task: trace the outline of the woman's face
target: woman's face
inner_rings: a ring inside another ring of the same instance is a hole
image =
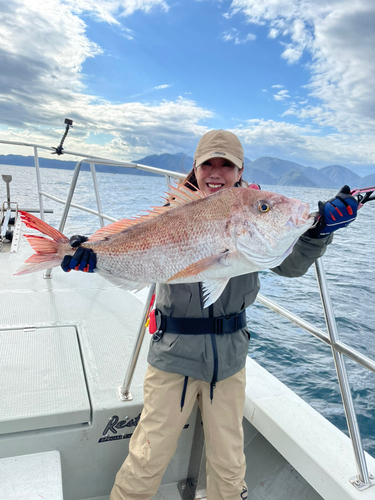
[[[201,165],[195,168],[195,175],[197,180],[198,188],[208,195],[212,194],[222,189],[232,187],[240,180],[243,171],[243,167],[241,170],[235,165],[229,161],[222,158],[213,158],[208,160]]]

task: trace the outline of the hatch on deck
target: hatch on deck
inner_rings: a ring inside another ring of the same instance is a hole
[[[1,347],[0,364],[0,385],[1,389],[0,410],[0,434],[85,423],[90,422],[91,408],[85,380],[84,372],[76,330],[74,326],[61,326],[44,328],[9,330],[0,331],[0,343]]]

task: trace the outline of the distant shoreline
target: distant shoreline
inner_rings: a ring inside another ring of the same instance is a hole
[[[247,182],[261,185],[310,187],[314,188],[340,189],[343,185],[348,185],[353,188],[361,188],[375,185],[375,173],[362,177],[348,168],[341,165],[329,165],[319,169],[274,157],[260,157],[255,160],[245,159],[245,168],[243,178]],[[130,163],[154,167],[165,170],[172,174],[179,173],[188,174],[193,165],[193,158],[182,153],[171,154],[167,153],[152,155],[139,159],[134,160]],[[96,172],[101,173],[111,173],[125,175],[148,176],[158,176],[158,174],[134,168],[100,164],[96,164]],[[0,155],[0,164],[4,165],[13,166],[17,168],[25,166],[34,167],[34,156],[11,155]],[[40,168],[48,168],[73,171],[78,161],[64,161],[59,158],[47,158],[39,157]],[[90,171],[90,165],[85,161],[81,167],[81,171]]]
[[[131,175],[155,176],[159,176],[159,174],[155,174],[151,172],[140,170],[135,168],[127,167],[117,167],[101,165],[96,164],[95,167],[96,172],[101,173],[109,173]],[[45,169],[68,170],[73,171],[75,167],[76,163],[73,165],[69,165],[65,166],[61,165],[51,166],[38,164],[40,168]],[[8,163],[0,163],[0,166],[21,168],[24,167],[35,168],[34,164],[23,165],[19,165]],[[81,171],[90,172],[90,168],[88,164],[83,163],[81,166]],[[41,157],[38,162],[41,163]],[[67,162],[60,162],[63,163],[69,163]],[[171,173],[175,173],[172,170]]]

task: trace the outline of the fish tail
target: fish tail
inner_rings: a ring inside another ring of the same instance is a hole
[[[33,272],[55,267],[61,264],[61,256],[58,255],[59,246],[63,243],[69,243],[69,239],[60,232],[40,219],[24,211],[19,211],[23,222],[29,228],[37,230],[49,237],[50,238],[34,235],[24,235],[36,253],[29,257],[20,268],[16,271],[15,275],[19,275],[28,274]]]

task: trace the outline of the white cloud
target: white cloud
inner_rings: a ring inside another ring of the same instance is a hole
[[[57,146],[60,140],[64,117],[74,119],[74,128],[67,138],[66,149],[81,150],[90,134],[102,133],[114,138],[105,146],[95,146],[95,154],[102,156],[115,156],[129,159],[156,152],[180,150],[187,145],[192,148],[197,138],[208,129],[200,123],[214,115],[211,111],[197,105],[194,101],[184,98],[152,103],[143,102],[113,103],[86,93],[83,76],[81,72],[84,61],[101,53],[101,48],[87,38],[84,22],[71,10],[70,4],[54,0],[15,0],[11,2],[0,0],[0,111],[1,123],[10,127],[1,133],[2,139],[30,141]],[[138,2],[125,2],[128,9],[150,5],[158,2]],[[97,8],[104,5],[108,12],[112,3],[97,2]],[[159,90],[170,85],[158,85]],[[82,8],[82,3],[77,2],[76,7]]]
[[[119,23],[118,19],[138,10],[149,12],[156,9],[168,12],[166,1],[73,0],[0,0],[0,122],[10,127],[1,133],[2,139],[19,140],[57,145],[61,139],[64,117],[74,119],[74,128],[67,138],[66,149],[82,150],[90,134],[103,134],[113,138],[107,144],[90,146],[90,152],[99,156],[135,159],[152,153],[194,150],[197,140],[208,128],[201,124],[214,117],[214,113],[190,99],[179,98],[157,102],[112,103],[89,94],[85,88],[82,66],[85,61],[102,53],[102,49],[87,37],[85,24],[77,15],[84,13],[106,22]],[[261,120],[249,121],[235,130],[243,141],[248,156],[252,158],[266,154],[286,158],[292,155],[295,161],[312,164],[342,163],[349,166],[359,163],[368,164],[375,163],[374,141],[375,101],[372,82],[375,71],[375,61],[373,57],[375,2],[340,0],[301,0],[297,3],[293,0],[233,0],[230,15],[243,13],[248,21],[266,24],[271,37],[283,42],[280,54],[289,63],[297,63],[305,51],[312,57],[308,67],[312,77],[307,88],[310,98],[298,97],[299,101],[284,112],[284,116],[294,116],[293,121],[300,120],[299,124]],[[244,43],[253,38],[230,29],[224,36],[235,44]],[[276,93],[274,99],[290,103],[288,91],[279,84],[272,86]],[[330,126],[339,132],[323,137],[320,128]],[[122,27],[124,36],[133,37],[132,31]],[[167,84],[157,86],[154,90],[165,88]]]
[[[148,13],[154,8],[158,8],[166,12],[170,9],[168,5],[164,0],[65,0],[66,5],[68,5],[72,12],[76,14],[87,13],[102,21],[114,24],[120,24],[116,17],[126,17],[131,15],[138,10]]]
[[[232,34],[227,32],[223,32],[221,35],[221,39],[226,42],[232,40],[234,38]]]
[[[286,98],[290,98],[289,91],[287,90],[282,90],[278,92],[278,93],[273,96],[275,100],[285,100]]]
[[[271,28],[268,35],[270,39],[271,38],[276,38],[278,36],[279,32],[276,28]]]
[[[122,36],[128,40],[133,40],[134,38],[131,30],[125,27],[122,27]]]
[[[291,64],[296,62],[301,58],[303,51],[301,48],[297,48],[292,46],[288,46],[288,48],[282,53],[282,57],[287,60],[288,63]]]
[[[246,37],[240,38],[241,37],[236,37],[235,42],[235,44],[244,44],[249,41],[253,41],[256,39],[256,35],[250,33],[245,36]]]
[[[249,23],[264,24],[269,27],[269,36],[280,40],[284,48],[280,55],[290,64],[300,61],[303,53],[307,52],[311,58],[308,68],[311,76],[308,88],[310,95],[319,101],[320,105],[313,115],[309,109],[301,109],[301,118],[309,115],[311,120],[322,125],[333,127],[344,133],[371,133],[375,128],[375,94],[373,90],[373,76],[375,72],[375,59],[374,55],[375,39],[375,2],[366,0],[301,0],[297,2],[293,0],[232,0],[230,14],[243,14]]]
[[[0,26],[0,101],[7,117],[7,109],[13,105],[24,106],[31,105],[39,98],[43,90],[44,94],[40,104],[48,102],[51,95],[58,95],[70,101],[74,100],[74,94],[84,88],[80,72],[83,63],[88,57],[92,57],[102,52],[100,48],[86,37],[84,23],[78,17],[71,13],[67,6],[55,0],[44,1],[40,0],[15,0],[11,3],[0,0],[1,21]],[[59,17],[59,23],[54,22],[55,17]],[[68,91],[72,91],[72,97],[68,96]]]
[[[308,125],[304,126],[271,120],[261,120],[256,119],[247,121],[245,125],[232,130],[242,141],[246,156],[253,159],[263,156],[274,156],[286,159],[290,158],[305,165],[310,165],[320,167],[332,163],[344,164],[355,171],[357,165],[375,164],[375,152],[373,148],[373,139],[371,134],[364,137],[333,133],[324,137],[320,135],[319,128],[314,128]]]
[[[169,84],[162,84],[164,85],[155,86],[154,89],[159,90],[159,89],[163,89],[171,87],[171,85]]]
[[[233,40],[236,45],[240,44],[244,44],[248,42],[249,41],[253,41],[256,39],[256,35],[249,33],[245,36],[241,36],[238,30],[234,28],[231,29],[226,31],[221,34],[221,39],[226,42],[231,41]]]
[[[53,146],[57,146],[61,138],[63,127],[63,117],[68,117],[74,119],[74,127],[65,144],[66,150],[81,151],[86,148],[85,144],[91,133],[104,134],[108,137],[112,135],[112,140],[102,146],[98,145],[90,146],[90,153],[99,156],[120,158],[130,160],[150,154],[185,150],[186,148],[193,149],[199,137],[208,130],[201,122],[214,116],[212,112],[196,105],[194,101],[181,98],[172,101],[164,101],[159,104],[139,103],[112,104],[105,102],[88,102],[76,100],[73,107],[68,107],[49,113],[49,124],[54,123],[56,127],[47,129],[43,126],[45,116],[37,116],[34,124],[29,126],[22,134],[22,141]],[[3,140],[20,140],[20,128],[9,127],[8,131],[2,131],[1,136]],[[30,112],[34,111],[33,107]]]

